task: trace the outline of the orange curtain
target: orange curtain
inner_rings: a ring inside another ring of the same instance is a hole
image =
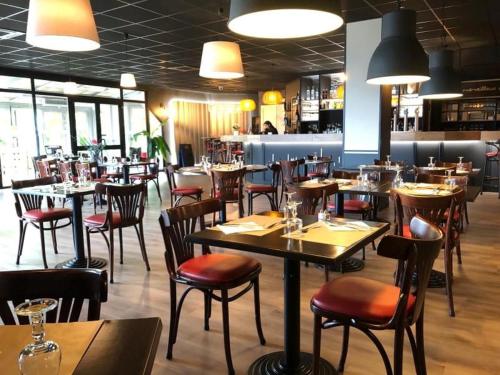
[[[177,151],[179,144],[187,143],[192,145],[195,161],[199,161],[204,149],[203,137],[219,137],[223,135],[228,135],[233,133],[233,125],[240,125],[240,132],[246,132],[250,123],[250,116],[248,112],[240,112],[238,103],[215,103],[211,104],[199,102],[175,101],[171,105],[174,109],[174,133],[176,149]]]

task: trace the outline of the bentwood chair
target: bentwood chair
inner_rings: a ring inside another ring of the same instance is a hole
[[[215,170],[211,170],[212,186],[212,198],[220,199],[224,205],[228,203],[237,203],[238,205],[239,216],[241,219],[244,215],[243,198],[244,179],[246,172],[246,168],[229,171]]]
[[[282,169],[280,165],[276,163],[268,166],[272,173],[272,179],[270,185],[260,184],[248,184],[245,186],[245,190],[248,196],[248,209],[249,215],[253,214],[253,200],[258,197],[262,195],[266,196],[269,201],[272,211],[278,211],[279,207],[278,190],[281,182],[281,175]]]
[[[151,181],[153,182],[156,188],[158,196],[161,203],[162,199],[159,184],[159,167],[158,163],[153,162],[143,166],[142,173],[134,174],[130,175],[130,180],[133,182],[138,182],[143,184],[147,187],[147,184]],[[147,189],[146,190],[146,198],[147,196]]]
[[[200,290],[204,295],[204,328],[208,332],[212,300],[220,301],[222,305],[222,312],[224,344],[228,373],[234,375],[230,344],[229,321],[229,303],[237,299],[253,288],[254,294],[255,319],[260,343],[264,346],[265,340],[261,326],[259,290],[259,275],[261,271],[261,264],[256,260],[248,256],[225,253],[211,253],[208,246],[202,246],[202,255],[196,256],[194,252],[194,244],[185,241],[185,237],[198,229],[205,229],[205,216],[219,212],[224,209],[224,203],[217,199],[210,199],[177,207],[163,211],[159,219],[165,246],[165,259],[170,281],[170,322],[167,359],[172,359],[173,346],[176,341],[181,311],[186,295],[193,290]],[[176,284],[182,284],[187,287],[184,291],[178,303]],[[229,291],[242,286],[246,287],[233,295],[229,297]]]
[[[35,161],[36,165],[36,169],[38,173],[38,177],[43,178],[52,176],[50,165],[49,161],[47,160],[41,159],[43,160],[39,160]]]
[[[107,301],[108,288],[106,271],[94,269],[51,269],[49,270],[36,270],[8,271],[0,272],[0,317],[4,325],[16,325],[15,312],[10,309],[9,302],[14,306],[29,300],[42,297],[56,299],[59,303],[57,308],[47,313],[45,322],[50,323],[56,323],[75,322],[79,320],[84,302],[88,301],[87,321],[99,320],[101,304]],[[20,325],[30,324],[28,317],[17,316]]]
[[[453,277],[453,250],[455,247],[460,254],[460,233],[454,220],[454,215],[448,215],[449,212],[455,212],[456,208],[462,201],[465,197],[464,190],[460,190],[456,193],[443,196],[414,196],[401,193],[401,191],[392,191],[393,200],[396,207],[396,234],[408,238],[412,238],[412,235],[409,224],[413,218],[418,215],[436,226],[440,226],[444,234],[444,241],[443,245],[444,251],[445,284],[448,302],[449,314],[451,317],[455,316],[452,287]]]
[[[396,286],[357,276],[344,276],[333,280],[323,285],[311,299],[311,308],[314,314],[313,369],[313,374],[320,374],[319,367],[321,340],[321,330],[341,326],[343,330],[342,350],[338,367],[338,372],[343,372],[348,352],[350,328],[356,328],[365,334],[375,345],[382,357],[388,375],[403,375],[403,353],[405,330],[409,339],[416,369],[418,375],[426,375],[424,339],[424,314],[425,294],[434,262],[440,251],[443,240],[442,230],[420,217],[414,217],[410,223],[411,239],[392,235],[385,236],[378,245],[377,255],[396,260],[402,264],[403,271],[400,278],[396,280]],[[394,330],[394,365],[392,368],[388,355],[381,342],[372,331]],[[417,274],[417,282],[414,290],[412,290],[412,275]],[[415,336],[412,330],[412,325],[416,325]]]
[[[46,257],[44,231],[50,230],[52,237],[54,252],[58,254],[57,247],[56,230],[60,229],[72,224],[72,210],[68,208],[61,208],[55,207],[52,199],[47,197],[47,207],[43,206],[44,197],[33,194],[22,194],[14,192],[16,213],[18,214],[20,232],[16,264],[19,265],[20,259],[23,249],[26,231],[28,224],[32,225],[39,230],[40,235],[42,255],[44,267],[48,268]],[[38,186],[56,184],[58,180],[56,176],[28,180],[12,181],[12,190]],[[66,221],[59,226],[58,221]],[[50,224],[48,228],[44,227],[46,223]]]
[[[356,195],[351,195],[349,199],[344,200],[344,212],[348,214],[355,214],[360,215],[362,220],[366,219],[370,214],[373,208],[371,203],[360,198]],[[331,176],[336,179],[356,179],[358,175],[358,172],[338,171],[334,171]],[[328,209],[333,211],[337,210],[334,202],[328,203]]]
[[[318,157],[317,161],[322,161],[318,163],[310,166],[309,167],[307,173],[307,177],[310,178],[327,178],[330,174],[330,166],[331,158],[329,157],[323,156],[325,157]],[[308,160],[314,160],[314,156],[312,155],[308,155]]]
[[[186,186],[178,187],[176,181],[175,174],[179,167],[178,165],[174,165],[168,164],[166,170],[167,180],[170,192],[171,207],[177,207],[180,203],[182,199],[186,197],[199,201],[201,200],[203,192],[202,188],[198,186]],[[173,201],[175,197],[175,202]]]
[[[138,238],[142,257],[145,263],[147,271],[151,271],[147,255],[145,244],[143,224],[145,192],[145,186],[141,184],[139,185],[107,185],[98,183],[95,188],[97,194],[101,194],[106,196],[107,204],[107,212],[91,216],[84,219],[84,223],[86,230],[88,257],[88,264],[90,264],[91,258],[91,247],[90,234],[98,233],[102,235],[108,247],[110,264],[110,283],[114,282],[113,274],[114,270],[114,230],[118,229],[120,249],[120,264],[123,264],[123,240],[122,229],[133,226]],[[106,236],[105,232],[109,232],[109,240]],[[112,208],[117,207],[117,212]]]

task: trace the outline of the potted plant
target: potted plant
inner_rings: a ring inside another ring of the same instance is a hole
[[[239,134],[240,127],[239,124],[234,124],[232,127],[233,131],[233,135],[236,136],[240,135]]]
[[[136,133],[132,136],[132,140],[136,141],[140,137],[146,137],[147,143],[147,154],[149,159],[153,159],[159,156],[163,159],[167,160],[170,150],[166,142],[161,133],[161,126],[151,131],[146,130]]]
[[[83,146],[86,147],[92,161],[98,162],[98,163],[102,161],[102,153],[105,148],[106,145],[104,139],[100,142],[99,142],[95,139],[90,140],[84,137],[80,137],[79,143]]]

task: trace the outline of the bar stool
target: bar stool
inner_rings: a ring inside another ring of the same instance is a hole
[[[500,140],[493,142],[487,142],[485,143],[495,149],[489,151],[485,153],[485,165],[484,170],[483,181],[481,189],[481,194],[483,193],[484,185],[489,186],[496,187],[498,191],[499,199],[500,199],[500,144]],[[496,163],[497,174],[495,177],[493,174],[493,163]],[[488,183],[491,181],[496,181],[496,183]]]

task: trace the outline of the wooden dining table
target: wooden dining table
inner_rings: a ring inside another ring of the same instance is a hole
[[[54,341],[59,344],[62,357],[59,375],[80,375],[151,374],[162,329],[162,324],[159,317],[150,318],[117,320],[106,320],[85,322],[45,324],[46,339]],[[31,327],[28,325],[0,326],[0,373],[7,374],[18,374],[18,356],[23,347],[31,341]]]
[[[350,231],[334,231],[323,233],[319,233],[322,229],[315,216],[303,216],[304,231],[294,235],[286,236],[284,226],[279,226],[263,235],[252,235],[252,233],[224,234],[221,230],[209,229],[191,234],[186,237],[187,242],[268,255],[284,259],[284,350],[267,354],[255,360],[248,370],[248,374],[252,375],[271,374],[275,375],[286,374],[310,374],[312,370],[312,354],[300,351],[300,261],[322,264],[326,266],[341,262],[354,254],[390,229],[390,223],[364,222],[369,226],[369,230]],[[337,374],[336,369],[328,361],[321,359],[319,374]],[[348,225],[355,220],[337,218],[332,221],[340,225]],[[261,215],[280,217],[280,212],[263,212]]]
[[[18,194],[33,195],[54,198],[67,199],[71,200],[72,214],[73,250],[75,256],[72,258],[56,265],[56,268],[85,268],[88,266],[84,248],[83,224],[82,209],[82,204],[84,197],[95,193],[95,183],[91,182],[84,186],[80,186],[74,183],[71,188],[65,189],[63,184],[44,185],[17,189],[13,189],[13,192]],[[96,257],[91,257],[90,268],[104,268],[108,262],[105,259]]]
[[[232,169],[230,164],[225,164],[218,168],[214,166],[209,170],[208,170],[200,165],[190,166],[186,167],[182,167],[175,171],[177,174],[187,176],[201,176],[208,175],[210,170],[215,170],[230,171],[236,169]],[[265,165],[255,164],[249,164],[242,167],[246,168],[246,173],[250,173],[263,172],[269,168]]]
[[[123,170],[123,180],[124,184],[130,184],[130,172],[131,168],[138,167],[146,167],[150,165],[157,165],[157,162],[145,161],[128,161],[124,162],[120,161],[115,163],[110,162],[99,164],[99,167],[108,168],[114,168],[118,170]]]

